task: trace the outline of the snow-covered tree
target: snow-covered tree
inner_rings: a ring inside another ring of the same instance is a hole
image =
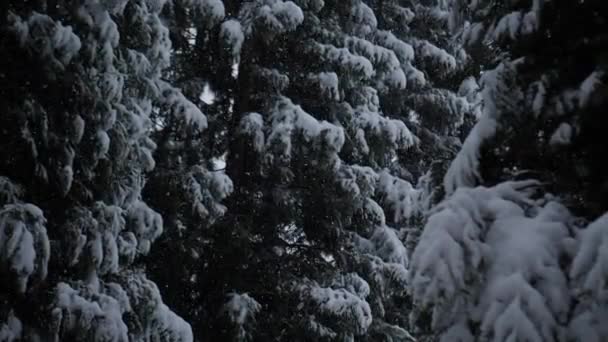
[[[475,69],[475,65],[481,63],[476,56],[467,54],[462,46],[462,41],[450,28],[450,13],[451,5],[449,1],[409,1],[383,0],[368,2],[378,13],[380,30],[376,40],[383,46],[398,48],[400,60],[407,66],[406,71],[408,86],[405,92],[389,92],[382,94],[380,99],[389,114],[406,122],[420,141],[414,148],[402,151],[400,165],[404,173],[413,182],[422,182],[420,187],[427,187],[430,192],[427,196],[430,202],[435,202],[441,198],[441,179],[449,162],[459,147],[459,137],[469,129],[469,122],[477,116],[480,108]]]
[[[460,4],[461,13],[470,13],[461,30],[467,44],[491,44],[501,49],[501,60],[484,72],[482,76],[484,111],[451,168],[446,179],[446,189],[449,193],[458,186],[472,186],[485,182],[495,182],[526,172],[532,172],[534,176],[550,184],[552,192],[559,193],[578,213],[586,215],[600,215],[605,208],[601,203],[607,195],[600,184],[604,183],[603,167],[592,161],[606,149],[595,143],[606,123],[600,113],[606,100],[604,81],[606,61],[603,57],[594,58],[592,52],[602,48],[605,27],[600,15],[605,7],[604,2],[590,1],[579,4],[536,1],[522,2],[512,6],[499,6],[490,1],[479,1],[467,6]],[[557,54],[569,56],[568,59],[554,59]],[[573,29],[563,29],[565,24]]]
[[[227,121],[230,116],[227,92],[218,91],[221,86],[232,87],[235,80],[231,75],[232,59],[227,57],[228,46],[220,37],[220,28],[229,10],[221,0],[204,1],[176,0],[165,3],[163,10],[163,19],[167,24],[172,42],[172,63],[163,75],[169,82],[182,90],[183,96],[205,112],[206,119],[203,125],[196,127],[171,118],[166,111],[158,112],[155,117],[159,124],[153,134],[153,140],[158,144],[154,157],[157,163],[144,190],[144,197],[150,206],[162,213],[166,232],[159,240],[146,265],[150,275],[163,291],[163,297],[169,305],[192,324],[195,336],[210,336],[203,329],[230,315],[218,315],[219,310],[225,303],[210,305],[201,302],[207,294],[201,283],[208,276],[200,271],[210,260],[207,254],[226,247],[215,243],[214,231],[210,229],[228,210],[222,201],[234,191],[232,182],[225,172],[222,163],[223,155],[226,151],[227,133]],[[225,301],[229,292],[216,293],[218,300]]]
[[[606,22],[602,15],[606,10],[604,2],[521,1],[505,4],[492,1],[453,1],[452,25],[460,26],[462,39],[470,45],[485,44],[492,47],[499,57],[495,64],[484,71],[481,80],[483,106],[482,113],[447,172],[444,183],[448,197],[431,211],[419,244],[414,251],[410,275],[415,301],[421,306],[432,310],[432,325],[444,341],[599,341],[607,338],[605,328],[606,320],[605,275],[599,266],[607,260],[600,251],[607,228],[605,221],[606,204],[604,167],[595,162],[607,149],[599,133],[607,127],[600,113],[608,100],[605,84],[606,57],[594,58],[594,51],[605,49]],[[541,181],[517,181],[533,176]]]
[[[606,322],[605,273],[601,266],[607,259],[601,251],[607,231],[605,215],[586,225],[552,197],[538,198],[532,196],[539,188],[540,183],[535,181],[502,182],[494,187],[459,188],[447,199],[434,208],[412,258],[411,283],[416,305],[432,309],[432,325],[443,341],[601,341],[608,336],[604,326]]]
[[[0,237],[0,340],[107,341],[192,341],[191,327],[164,304],[157,287],[135,263],[149,252],[152,244],[163,231],[163,218],[143,201],[141,193],[147,174],[156,166],[152,155],[157,146],[151,139],[156,112],[167,113],[163,117],[197,129],[205,126],[205,116],[175,88],[162,79],[162,72],[170,63],[171,44],[168,31],[159,17],[164,1],[133,0],[115,1],[86,0],[77,2],[39,1],[7,1],[0,6],[1,40],[0,102],[4,111],[0,125]]]
[[[174,37],[188,37],[182,23],[193,23],[192,39],[174,52],[180,61],[173,75],[192,101],[206,89],[215,96],[205,102],[209,129],[193,144],[187,134],[173,137],[175,158],[185,152],[193,158],[159,163],[157,175],[168,187],[150,187],[150,202],[162,212],[179,212],[179,219],[167,224],[183,227],[185,243],[185,248],[173,257],[169,238],[163,255],[196,267],[192,275],[182,271],[179,279],[190,276],[186,295],[171,295],[196,328],[196,335],[217,339],[325,339],[410,340],[406,327],[407,311],[398,309],[406,291],[407,255],[400,233],[389,224],[404,219],[417,210],[418,190],[390,170],[400,151],[415,145],[417,140],[404,123],[384,113],[381,97],[405,89],[410,62],[406,44],[393,36],[390,44],[380,44],[382,36],[375,13],[365,1],[298,1],[258,0],[254,1],[174,1],[165,10],[168,15],[188,14],[188,20],[169,25]],[[204,201],[185,196],[191,187],[161,171],[162,164],[177,175],[196,164],[198,188]],[[215,161],[226,153],[226,173],[233,187],[215,186],[229,183]],[[167,286],[171,285],[173,270],[156,270]],[[196,207],[205,209],[213,219],[191,214]],[[179,199],[167,204],[167,200],[153,201],[153,197]],[[174,130],[160,140],[182,131]],[[165,145],[159,142],[159,156]],[[215,208],[228,208],[217,213]]]
[[[372,9],[363,1],[301,1],[281,4],[268,1],[242,8],[240,19],[246,36],[238,77],[260,87],[234,103],[243,111],[239,137],[229,155],[228,166],[238,191],[249,196],[259,193],[248,206],[259,210],[250,220],[249,232],[262,236],[262,245],[272,246],[276,255],[268,257],[283,263],[275,280],[284,290],[267,307],[270,312],[264,330],[277,319],[284,322],[287,337],[321,340],[348,339],[409,338],[401,317],[393,315],[393,300],[405,292],[407,253],[395,229],[387,226],[386,215],[407,215],[413,210],[416,193],[411,185],[389,173],[387,168],[400,150],[415,145],[415,138],[403,123],[384,115],[379,98],[380,92],[406,88],[405,65],[398,59],[395,51],[376,43],[377,19]],[[288,298],[295,304],[287,309],[289,321],[278,315],[281,297]],[[393,187],[403,181],[404,186]]]
[[[384,1],[365,1],[375,12],[378,19],[378,28],[373,39],[375,43],[394,51],[404,70],[407,83],[406,89],[389,88],[378,89],[379,105],[387,116],[404,122],[414,135],[415,144],[397,150],[397,155],[388,166],[392,171],[415,186],[416,208],[406,215],[387,215],[388,224],[398,229],[408,248],[413,249],[420,235],[426,211],[443,197],[442,179],[449,163],[458,150],[460,143],[459,138],[470,128],[470,122],[479,114],[480,102],[474,64],[479,63],[474,56],[469,56],[462,47],[461,40],[450,29],[450,3],[445,1]],[[408,324],[418,337],[433,334],[429,327],[423,324],[425,314],[412,307],[410,298],[405,296],[392,302],[400,302],[392,308],[395,316],[409,317]]]
[[[561,268],[561,260],[568,257],[575,244],[571,231],[574,220],[566,208],[554,201],[535,201],[529,196],[537,183],[533,181],[504,182],[492,188],[477,187],[472,189],[460,188],[454,194],[434,208],[413,256],[411,274],[413,293],[418,305],[432,308],[432,324],[443,341],[559,341],[569,314],[570,302],[567,271]]]

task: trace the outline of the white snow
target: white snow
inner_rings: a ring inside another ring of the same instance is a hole
[[[516,39],[521,29],[523,16],[523,13],[519,11],[515,11],[508,14],[502,17],[499,21],[494,30],[493,34],[495,39],[499,39],[506,35],[512,39]]]
[[[53,325],[58,330],[54,332],[55,334],[55,339],[60,340],[62,336],[60,333],[73,334],[81,339],[89,338],[93,341],[111,341],[124,342],[128,341],[128,332],[126,324],[122,320],[122,313],[128,309],[123,307],[119,301],[114,298],[103,293],[96,293],[96,300],[89,298],[91,292],[97,292],[92,288],[84,286],[80,289],[75,289],[65,283],[60,282],[56,287],[54,307],[52,311]]]
[[[317,53],[326,61],[345,71],[348,74],[360,75],[367,79],[371,78],[375,73],[372,63],[365,57],[351,53],[347,48],[338,48],[333,45],[316,43],[315,46]]]
[[[208,105],[212,105],[215,102],[216,96],[215,92],[211,89],[209,83],[206,83],[201,94],[200,93],[199,99]]]
[[[71,141],[76,144],[80,143],[83,137],[85,128],[85,122],[83,118],[79,115],[75,115],[73,119],[72,126],[72,132]]]
[[[297,6],[294,2],[290,1],[282,2],[284,1],[276,1],[271,7],[274,16],[276,16],[282,23],[285,28],[289,31],[293,30],[302,23],[304,19],[304,15],[300,7]]]
[[[591,98],[594,93],[602,84],[601,79],[605,73],[601,71],[594,71],[582,82],[579,88],[578,99],[579,97],[579,103],[580,107],[584,108],[584,107],[588,106],[589,102]]]
[[[309,79],[313,80],[318,84],[322,94],[331,100],[339,100],[340,94],[338,75],[334,72],[321,72],[321,73],[309,75]]]
[[[534,33],[538,28],[538,24],[537,13],[534,11],[524,13],[520,11],[514,11],[502,17],[495,26],[493,33],[493,39],[499,40],[508,37],[513,40],[517,39],[522,35],[526,35]]]
[[[233,189],[233,184],[229,177],[221,170],[215,171],[208,170],[202,166],[196,165],[187,173],[186,178],[188,186],[186,189],[192,206],[193,213],[196,213],[200,218],[205,219],[208,223],[212,223],[216,219],[222,216],[227,208],[220,202],[232,193]]]
[[[376,228],[370,240],[374,244],[375,250],[375,255],[379,256],[384,262],[397,265],[403,268],[405,274],[407,274],[406,270],[408,266],[409,262],[406,248],[398,237],[394,229],[386,226]]]
[[[362,0],[355,5],[351,7],[351,19],[363,29],[362,34],[371,33],[377,26],[378,22],[373,10],[366,4]]]
[[[406,77],[407,79],[407,83],[411,85],[411,88],[420,88],[426,85],[427,83],[426,77],[423,72],[419,70],[409,63],[405,66]]]
[[[230,49],[233,57],[238,61],[243,43],[245,39],[243,30],[239,21],[232,19],[226,21],[222,23],[220,30],[220,39],[224,40]]]
[[[131,204],[126,213],[127,224],[125,228],[134,233],[138,240],[139,252],[144,255],[148,253],[151,243],[161,235],[163,231],[163,221],[161,215],[149,207],[142,201],[138,201]]]
[[[195,127],[202,130],[207,128],[208,125],[206,116],[201,112],[199,108],[187,99],[178,89],[173,87],[167,83],[162,82],[160,83],[163,97],[162,99],[175,118]]]
[[[479,42],[483,37],[484,31],[486,28],[483,23],[472,23],[474,24],[469,24],[465,26],[463,33],[463,39],[466,45],[473,45]]]
[[[64,26],[60,23],[55,21],[49,16],[35,12],[32,13],[26,20],[13,14],[9,14],[9,30],[16,34],[20,41],[22,47],[28,49],[31,54],[41,58],[45,58],[49,60],[49,64],[58,71],[62,71],[78,53],[82,46],[80,39],[74,33],[71,26]]]
[[[394,67],[391,71],[387,72],[384,78],[389,88],[397,89],[401,90],[406,88],[407,80],[406,76],[403,70],[399,67]]]
[[[244,29],[245,35],[250,35],[253,31],[255,25],[262,25],[272,35],[295,30],[304,20],[304,14],[301,8],[291,1],[273,0],[256,0],[243,5],[239,14],[239,18]]]
[[[235,79],[237,79],[238,78],[240,65],[239,63],[236,63],[232,64],[231,76]]]
[[[603,286],[605,286],[604,281],[608,272],[603,266],[607,260],[606,248],[604,248],[608,243],[608,214],[604,214],[579,233],[578,237],[580,246],[572,264],[570,275],[575,280],[579,287],[579,291],[584,290],[595,292],[599,296]]]
[[[148,16],[149,28],[157,38],[153,41],[151,46],[147,50],[147,56],[150,61],[155,61],[154,65],[158,68],[168,68],[170,65],[170,59],[172,52],[172,47],[169,35],[169,29],[165,26],[157,15]]]
[[[547,97],[546,81],[544,78],[532,84],[533,89],[535,88],[536,93],[532,105],[532,109],[535,116],[538,117],[542,112],[547,101]]]
[[[530,11],[525,14],[523,18],[522,26],[522,34],[526,35],[534,33],[538,28],[539,24],[538,23],[538,15],[535,11]]]
[[[8,270],[12,283],[8,285],[16,288],[16,290],[22,293],[26,291],[30,277],[35,276],[37,280],[43,280],[47,274],[47,266],[50,256],[50,245],[45,226],[46,220],[39,208],[31,204],[8,204],[0,209],[0,255],[0,268]]]
[[[127,49],[127,60],[130,66],[138,77],[146,77],[150,72],[153,68],[146,56],[142,53],[138,51],[131,49]]]
[[[110,147],[110,139],[106,131],[100,130],[98,130],[96,134],[96,153],[99,157],[100,158],[106,158]]]
[[[560,256],[567,251],[566,246],[573,243],[567,224],[573,220],[566,207],[551,201],[539,207],[528,197],[539,183],[533,181],[503,182],[492,188],[460,188],[450,197],[433,209],[426,225],[419,244],[414,251],[410,273],[415,299],[421,306],[433,308],[433,326],[444,332],[443,337],[446,341],[459,340],[455,334],[461,336],[471,334],[461,325],[467,321],[480,323],[481,338],[496,338],[500,341],[514,340],[541,341],[553,341],[553,337],[561,331],[560,323],[565,319],[569,311],[570,300],[567,278],[559,262]]]
[[[261,81],[265,83],[264,85],[270,86],[273,92],[280,93],[283,91],[289,86],[290,80],[288,76],[283,72],[275,68],[268,68],[255,66],[251,69],[253,69],[253,75]]]
[[[123,285],[125,289],[127,297],[129,298],[132,311],[137,317],[140,328],[137,332],[129,332],[134,335],[132,339],[144,341],[159,341],[190,342],[194,341],[191,326],[185,321],[169,309],[163,302],[159,290],[155,284],[140,274],[135,274],[126,278],[126,284]]]
[[[231,322],[237,326],[237,338],[245,341],[248,335],[247,329],[247,325],[251,324],[255,321],[255,317],[261,309],[262,307],[257,301],[246,293],[241,294],[235,293],[230,293],[228,296],[228,300],[222,307],[221,311],[228,316]]]
[[[572,280],[573,293],[578,302],[568,328],[568,336],[574,340],[582,341],[599,342],[608,339],[608,308],[607,304],[608,254],[608,214],[604,214],[578,233],[577,237],[578,243],[578,248],[571,266],[569,275]]]
[[[7,204],[11,204],[17,202],[19,198],[23,193],[23,188],[19,185],[15,183],[8,177],[0,176],[0,202],[2,205]]]
[[[258,113],[248,113],[241,119],[239,132],[250,137],[254,150],[259,153],[263,151],[265,143],[265,138],[263,130],[264,124],[263,117]]]
[[[353,125],[363,131],[365,140],[372,138],[380,139],[386,142],[391,149],[406,148],[414,145],[416,140],[414,136],[404,123],[400,120],[387,118],[376,112],[369,105],[355,108],[353,114]],[[364,146],[370,146],[366,141]]]
[[[293,148],[292,140],[297,137],[301,138],[303,143],[317,149],[322,145],[324,153],[327,157],[327,162],[331,165],[335,166],[340,162],[337,154],[341,149],[345,141],[344,130],[340,127],[325,121],[317,121],[314,117],[302,110],[300,106],[293,104],[290,99],[281,96],[275,104],[270,113],[270,123],[267,127],[266,153],[267,161],[272,164],[276,161],[287,162],[291,160]]]
[[[8,316],[5,322],[0,322],[0,341],[7,342],[17,342],[22,340],[23,326],[20,320],[15,316],[12,310],[8,314]]]
[[[119,256],[125,260],[125,264],[131,264],[134,260],[137,254],[137,248],[138,242],[136,237],[133,232],[123,232],[118,235],[116,242],[116,245],[118,250]]]
[[[397,38],[392,32],[388,31],[379,30],[376,34],[376,40],[378,44],[392,50],[395,54],[401,63],[404,65],[414,60],[415,55],[414,48],[409,44]]]
[[[73,180],[74,173],[73,169],[71,165],[65,165],[57,171],[57,178],[58,184],[62,194],[65,195],[68,193],[71,188]]]
[[[515,215],[497,218],[486,236],[486,242],[489,246],[491,264],[486,275],[487,279],[485,287],[482,291],[479,309],[482,313],[482,334],[489,336],[493,335],[500,340],[506,340],[508,335],[521,340],[538,341],[550,341],[560,329],[557,321],[566,317],[569,309],[569,299],[567,279],[560,267],[559,258],[562,252],[563,242],[568,238],[568,230],[564,223],[568,214],[565,208],[554,202],[543,207],[535,218],[529,218]]]
[[[391,5],[392,9],[395,13],[399,20],[399,23],[403,25],[408,25],[413,21],[416,16],[416,15],[409,6],[407,7],[400,6],[398,3]]]
[[[157,288],[152,282],[137,274],[130,274],[121,278],[121,284],[100,282],[96,287],[79,282],[71,284],[60,282],[55,289],[55,297],[52,309],[52,322],[54,338],[59,341],[68,336],[81,340],[126,342],[133,339],[138,340],[188,342],[193,340],[191,328],[187,323],[170,311],[162,301]],[[128,313],[139,323],[129,331],[122,317]]]
[[[474,187],[480,179],[479,169],[479,156],[481,147],[485,141],[494,136],[498,128],[498,121],[502,113],[496,104],[496,100],[497,94],[503,92],[505,87],[503,77],[506,72],[509,72],[510,65],[501,64],[493,70],[485,72],[481,77],[483,108],[483,112],[481,117],[475,125],[465,140],[461,149],[451,164],[444,178],[444,187],[447,194],[451,194],[459,187]],[[518,96],[523,96],[519,93],[509,95],[513,96],[512,101],[516,101]],[[515,65],[519,61],[514,61],[510,63]]]
[[[120,102],[122,99],[122,93],[124,89],[124,78],[122,74],[111,72],[105,72],[99,77],[98,84],[100,96],[108,101],[109,103],[114,102]]]
[[[368,329],[372,322],[372,315],[370,305],[365,301],[365,297],[361,297],[357,294],[349,291],[343,288],[334,289],[329,287],[322,287],[314,283],[311,284],[301,285],[300,288],[302,295],[316,305],[321,312],[342,322],[342,324],[352,325],[352,329],[359,333],[363,333]]]
[[[370,224],[375,225],[384,226],[386,222],[384,211],[376,201],[366,197],[364,207],[365,214],[365,218]]]
[[[428,41],[417,40],[415,43],[415,48],[419,57],[430,61],[435,65],[443,70],[448,73],[454,71],[457,66],[456,59],[449,53],[445,50],[436,46]]]
[[[360,196],[364,198],[370,198],[374,196],[379,177],[378,175],[371,167],[355,165],[344,165],[342,169],[341,182],[342,187],[349,195],[356,197]],[[384,219],[384,213],[380,214]]]
[[[222,310],[226,312],[229,316],[232,321],[233,322],[240,326],[244,325],[248,319],[253,318],[257,312],[261,309],[261,305],[253,298],[246,293],[242,294],[232,293],[228,295],[229,300],[225,303]]]
[[[16,293],[36,294],[38,283],[46,278],[52,243],[53,263],[60,272],[52,277],[57,284],[48,283],[41,287],[51,302],[43,305],[52,317],[43,325],[53,330],[44,333],[42,340],[122,341],[193,341],[191,328],[164,305],[154,284],[137,276],[128,267],[137,255],[147,253],[152,243],[162,232],[162,218],[141,200],[141,192],[146,180],[144,173],[154,168],[151,114],[165,111],[182,127],[187,123],[201,129],[207,126],[206,118],[181,92],[161,80],[173,54],[168,29],[159,15],[167,0],[143,0],[129,3],[129,18],[123,18],[127,0],[84,0],[67,7],[62,3],[52,9],[53,17],[34,12],[22,17],[9,14],[5,33],[16,37],[23,51],[43,62],[48,77],[58,76],[68,83],[72,77],[78,82],[73,86],[90,90],[96,105],[88,111],[57,113],[50,123],[56,129],[52,133],[45,127],[48,114],[42,106],[30,101],[24,103],[23,122],[41,124],[38,138],[27,128],[23,132],[38,177],[51,181],[65,194],[77,183],[79,193],[59,221],[53,222],[53,241],[48,240],[45,216],[37,206],[25,203],[18,185],[0,176],[0,270],[4,286]],[[10,306],[0,314],[0,341],[37,339],[28,322],[25,333]],[[112,174],[108,174],[107,189],[89,189],[89,181],[93,178],[99,157],[110,157]],[[230,180],[218,173],[210,176],[210,189],[221,200],[232,190]],[[206,4],[216,18],[224,4],[218,0],[196,0],[201,4]],[[41,160],[38,149],[42,146],[57,154],[56,159]],[[84,140],[93,145],[82,150],[79,145]],[[121,45],[125,41],[135,42],[131,49]],[[68,78],[62,73],[69,64],[71,72]],[[129,331],[122,318],[130,318]],[[91,153],[90,158],[80,156],[82,151]],[[121,284],[106,283],[108,277]]]
[[[370,285],[362,278],[358,274],[354,273],[347,273],[349,274],[339,276],[333,281],[332,286],[335,287],[340,287],[344,288],[348,291],[355,294],[361,298],[367,298],[371,292]]]
[[[376,75],[380,77],[380,79],[388,81],[389,87],[393,87],[399,89],[405,88],[406,82],[405,74],[397,57],[394,51],[379,45],[376,45],[368,40],[356,37],[347,37],[344,42],[347,49],[356,55],[361,56],[370,61],[376,71]],[[382,69],[382,73],[378,72]]]
[[[419,94],[416,94],[411,97],[419,108],[434,107],[437,114],[442,116],[441,120],[449,121],[443,126],[453,131],[463,124],[465,114],[471,112],[475,107],[480,105],[480,98],[474,98],[472,100],[477,102],[470,103],[466,97],[458,95],[451,91],[446,89],[435,88]],[[476,94],[470,94],[474,97]]]
[[[560,125],[555,131],[552,135],[549,142],[550,145],[566,145],[570,144],[573,134],[573,127],[569,124],[564,122],[560,124]]]
[[[469,76],[462,81],[459,87],[458,92],[459,95],[464,96],[470,101],[472,100],[470,97],[475,95],[476,94],[481,90],[477,81],[474,76]]]
[[[418,200],[420,191],[416,189],[408,182],[393,176],[387,171],[387,170],[383,170],[379,175],[377,193],[393,215],[391,222],[399,223],[403,222],[417,212],[419,208]]]
[[[129,0],[104,0],[103,3],[106,7],[108,11],[115,15],[122,15],[127,4]]]
[[[189,0],[195,4],[193,5],[198,5],[199,10],[205,19],[206,18],[209,22],[209,26],[220,21],[225,17],[225,8],[222,0]]]

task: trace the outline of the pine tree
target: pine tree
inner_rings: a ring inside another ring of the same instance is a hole
[[[164,1],[86,1],[78,2],[50,1],[5,1],[0,7],[0,40],[4,48],[0,54],[0,102],[4,112],[0,120],[0,250],[0,341],[38,340],[71,341],[192,341],[191,327],[165,305],[155,284],[147,278],[140,261],[163,230],[163,218],[145,203],[140,195],[148,174],[156,165],[152,155],[157,145],[151,140],[151,133],[159,123],[153,120],[158,112],[167,113],[164,117],[195,127],[205,126],[205,117],[180,92],[162,79],[162,72],[169,64],[171,45],[168,31],[159,17]]]
[[[404,339],[410,335],[400,326],[399,318],[385,315],[394,295],[403,292],[407,254],[394,229],[386,226],[382,205],[396,215],[405,215],[414,192],[410,185],[401,187],[403,197],[394,194],[391,185],[400,181],[382,169],[388,166],[396,151],[414,143],[413,137],[403,123],[385,117],[381,110],[378,95],[381,91],[405,87],[405,73],[394,51],[373,42],[377,27],[377,20],[371,8],[361,1],[327,2],[321,7],[319,2],[298,2],[298,7],[284,7],[300,25],[275,41],[276,27],[257,27],[258,23],[275,23],[271,18],[253,19],[256,12],[264,15],[264,5],[245,9],[242,22],[245,32],[259,30],[263,37],[250,50],[267,51],[266,44],[272,44],[280,53],[256,55],[256,64],[244,62],[243,56],[247,56],[247,39],[241,58],[239,77],[250,77],[272,92],[252,95],[246,112],[258,112],[263,114],[248,114],[241,119],[243,133],[236,144],[252,144],[250,148],[259,152],[258,156],[245,152],[237,145],[228,163],[237,190],[250,188],[250,184],[263,184],[253,189],[261,192],[262,198],[247,207],[259,208],[259,218],[252,217],[251,225],[263,224],[258,228],[265,246],[274,244],[275,253],[284,264],[278,271],[282,276],[275,279],[282,290],[264,318],[281,319],[273,311],[280,309],[276,301],[283,297],[290,298],[294,305],[288,308],[287,317],[296,318],[286,322],[289,336],[320,340],[361,337],[372,339],[384,336]],[[265,333],[273,335],[270,324],[257,320]],[[253,146],[256,135],[265,137],[262,146]],[[249,29],[249,17],[254,26]]]
[[[165,221],[166,233],[161,237],[146,266],[151,276],[164,291],[164,298],[177,312],[192,324],[196,339],[210,338],[216,334],[206,329],[221,330],[215,326],[220,319],[220,309],[228,300],[229,290],[213,294],[201,283],[216,275],[202,271],[212,261],[213,255],[227,253],[235,247],[226,244],[216,243],[217,237],[212,225],[223,216],[228,208],[221,201],[233,191],[232,182],[221,165],[222,156],[227,150],[227,131],[230,114],[231,90],[236,81],[231,75],[233,60],[230,54],[231,46],[220,37],[220,29],[229,10],[222,1],[173,1],[167,3],[163,9],[163,18],[167,21],[174,46],[172,52],[173,63],[166,75],[171,83],[181,88],[184,96],[204,111],[207,119],[204,126],[193,128],[178,120],[166,120],[166,113],[160,113],[159,119],[164,125],[154,133],[153,138],[158,145],[154,156],[158,163],[144,191],[144,199],[162,214]],[[214,97],[206,102],[200,97],[206,89],[214,89]],[[220,302],[205,303],[205,299]]]
[[[604,5],[592,1],[584,4],[563,4],[559,2],[543,4],[537,0],[529,3],[525,2],[513,7],[500,7],[487,2],[479,2],[471,8],[472,23],[466,25],[463,34],[469,44],[481,44],[489,41],[503,50],[502,59],[484,77],[485,89],[484,101],[493,107],[477,125],[476,132],[454,166],[446,185],[450,188],[460,185],[473,185],[482,181],[495,182],[523,172],[530,172],[555,187],[552,191],[563,196],[570,206],[586,216],[597,216],[603,212],[603,197],[601,167],[592,164],[590,154],[601,153],[601,147],[592,147],[590,142],[595,140],[604,123],[595,113],[602,104],[605,96],[602,80],[606,62],[601,53],[597,57],[591,51],[602,51],[604,33],[603,20],[600,15]],[[491,161],[481,167],[471,167],[479,158],[473,153]],[[568,60],[555,60],[557,53],[569,56]],[[573,11],[585,16],[569,17]],[[587,25],[582,18],[588,18]],[[564,29],[565,22],[570,29]],[[496,136],[496,142],[490,141]]]
[[[227,1],[174,2],[169,14],[187,13],[196,25],[195,37],[175,52],[184,63],[177,67],[174,77],[195,89],[186,96],[196,100],[205,84],[215,93],[214,103],[204,106],[209,118],[209,130],[195,137],[167,130],[169,141],[179,142],[175,154],[193,156],[187,161],[161,157],[156,179],[167,185],[168,192],[152,186],[149,198],[165,217],[178,213],[168,224],[185,227],[182,239],[187,247],[170,258],[188,266],[163,274],[163,266],[157,267],[156,278],[168,286],[174,273],[181,280],[189,278],[185,297],[175,292],[170,297],[198,330],[195,335],[217,340],[254,340],[281,339],[312,340],[357,339],[370,340],[386,339],[407,340],[407,310],[399,310],[406,291],[407,252],[396,229],[387,226],[387,222],[396,222],[416,211],[418,191],[391,171],[400,150],[411,148],[417,141],[402,121],[385,116],[380,98],[406,88],[408,61],[399,38],[385,43],[386,32],[380,32],[374,11],[363,1],[295,1],[262,0],[249,2]],[[205,216],[190,209],[200,207],[210,211],[208,203],[218,204],[228,191],[213,191],[215,173],[209,165],[226,152],[226,175],[231,179],[233,194],[221,202],[228,210]],[[211,179],[190,184],[178,179],[185,169],[195,166],[204,172],[198,179]],[[212,201],[196,205],[202,201],[188,195],[194,185]],[[174,38],[187,36],[179,24],[171,24]],[[223,8],[222,14],[209,19],[210,8]],[[164,145],[159,142],[159,156]],[[168,204],[168,198],[179,198]]]
[[[475,69],[475,65],[481,63],[478,57],[466,53],[462,46],[462,42],[450,29],[450,1],[383,1],[371,1],[372,5],[379,13],[382,41],[391,44],[395,37],[406,43],[401,49],[403,62],[407,65],[408,89],[404,92],[387,94],[380,99],[391,115],[404,121],[420,141],[415,148],[402,151],[400,165],[411,182],[422,182],[419,186],[428,188],[430,202],[427,207],[441,198],[441,179],[449,162],[453,157],[459,146],[458,138],[469,131],[469,122],[479,115],[479,100]]]
[[[448,197],[432,211],[412,258],[411,277],[415,300],[420,306],[433,310],[432,324],[445,341],[599,341],[608,337],[604,328],[606,307],[604,273],[599,266],[605,261],[600,250],[606,233],[603,167],[594,162],[606,147],[598,133],[605,128],[605,120],[598,114],[608,99],[605,84],[606,57],[600,51],[606,51],[605,4],[599,1],[572,2],[564,1],[524,1],[501,4],[492,1],[456,2],[453,18],[463,20],[462,38],[474,47],[484,43],[496,51],[497,61],[482,75],[483,112],[448,171],[444,183]],[[533,177],[541,181],[522,180]]]

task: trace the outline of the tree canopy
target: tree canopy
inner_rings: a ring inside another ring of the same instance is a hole
[[[603,341],[608,339],[607,250],[608,180],[603,160],[608,148],[602,135],[606,128],[608,41],[608,5],[602,0],[569,1],[417,0],[8,0],[0,4],[0,252],[0,341],[494,341]]]

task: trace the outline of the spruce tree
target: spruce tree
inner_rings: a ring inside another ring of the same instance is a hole
[[[76,2],[54,1],[5,1],[0,6],[1,53],[0,102],[2,110],[0,139],[0,341],[44,340],[63,341],[192,341],[191,327],[165,305],[155,284],[148,279],[140,261],[163,230],[163,218],[143,201],[141,192],[155,163],[152,155],[157,146],[151,139],[158,113],[192,127],[204,127],[206,117],[177,90],[162,79],[162,72],[169,64],[171,45],[168,31],[159,17],[164,1],[87,1]]]
[[[272,327],[284,309],[290,319],[284,321],[287,337],[318,340],[340,339],[408,338],[400,318],[387,310],[394,295],[404,292],[407,253],[395,230],[386,225],[384,208],[393,215],[406,215],[414,192],[411,186],[392,187],[400,181],[385,170],[398,150],[414,143],[414,138],[402,122],[388,118],[383,114],[378,97],[381,91],[406,87],[406,80],[402,65],[392,50],[374,43],[378,23],[372,9],[362,1],[310,2],[303,1],[296,4],[258,4],[243,9],[241,22],[246,34],[260,35],[257,40],[245,41],[240,63],[239,83],[262,85],[262,92],[254,91],[244,99],[237,99],[235,105],[245,112],[240,123],[242,129],[229,153],[228,168],[237,193],[245,194],[259,192],[261,197],[246,206],[260,210],[249,219],[252,233],[260,234],[263,248],[271,248],[275,254],[266,256],[281,263],[274,280],[281,290],[271,304],[254,295],[270,311],[258,323],[266,335],[277,336]],[[266,15],[265,6],[277,7],[279,23]],[[292,14],[293,21],[283,21],[282,10]],[[286,297],[293,305],[283,308],[279,301]],[[283,37],[279,36],[282,27],[288,28]],[[246,61],[248,54],[255,54],[251,62]],[[278,52],[269,54],[271,45]],[[392,191],[401,191],[401,197]]]
[[[505,4],[489,1],[463,2],[456,0],[453,17],[463,23],[461,34],[464,40],[473,47],[485,44],[493,48],[498,58],[482,75],[483,112],[446,174],[444,185],[449,196],[431,212],[420,242],[412,258],[411,278],[415,301],[421,306],[433,310],[432,325],[445,341],[599,341],[607,338],[605,324],[605,274],[598,266],[606,261],[600,250],[606,233],[603,167],[595,162],[606,146],[598,134],[605,126],[605,120],[598,114],[608,101],[605,84],[606,59],[602,51],[606,51],[605,3],[598,1],[573,2],[561,1],[522,1]]]
[[[197,329],[196,335],[214,339],[259,340],[276,339],[317,340],[352,339],[388,339],[407,340],[407,310],[398,309],[406,291],[407,252],[396,229],[387,226],[387,222],[396,222],[416,211],[417,190],[391,170],[398,156],[397,151],[411,148],[417,141],[403,122],[385,115],[380,97],[406,88],[408,61],[399,49],[406,45],[393,36],[392,45],[380,43],[385,35],[378,30],[378,21],[371,7],[361,1],[224,1],[219,20],[196,21],[196,36],[180,55],[190,62],[184,69],[176,68],[176,78],[199,89],[206,83],[215,95],[215,101],[205,107],[213,133],[203,132],[201,140],[220,135],[218,143],[183,144],[178,148],[195,157],[188,162],[165,162],[169,170],[201,163],[209,176],[224,174],[209,167],[210,161],[226,152],[226,174],[232,182],[232,195],[221,202],[228,209],[210,220],[192,211],[198,201],[180,194],[173,210],[164,199],[154,204],[160,211],[177,212],[185,235],[186,249],[173,258],[187,265],[198,265],[193,274],[188,275],[188,268],[179,267],[179,280],[191,275],[186,296],[170,295]],[[160,169],[156,179],[166,181],[170,194],[189,193],[191,184],[173,182]],[[168,13],[188,13],[196,18],[206,13],[187,1],[181,4],[189,10],[167,9]],[[168,285],[172,282],[159,266],[154,273]],[[200,189],[214,196],[213,184],[199,182]],[[216,204],[223,196],[211,198]],[[201,94],[194,91],[191,99]]]

